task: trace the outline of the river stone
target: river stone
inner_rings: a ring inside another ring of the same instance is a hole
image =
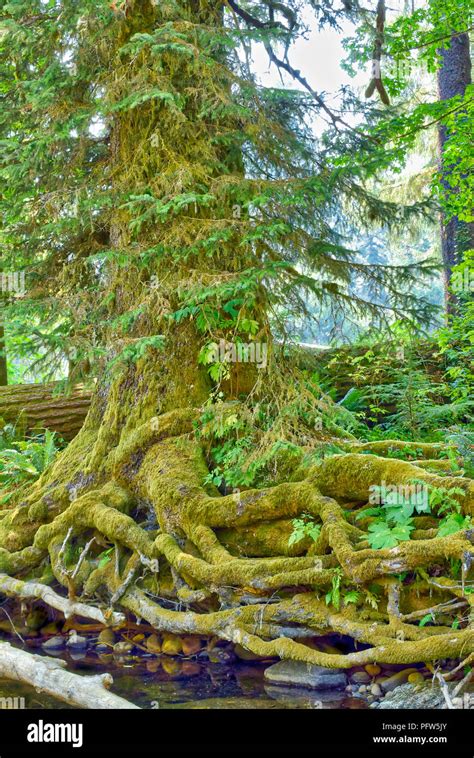
[[[68,639],[66,643],[67,647],[73,649],[77,650],[86,648],[88,643],[87,638],[77,634],[76,630],[72,630]]]
[[[333,690],[345,689],[347,682],[347,678],[344,672],[337,669],[331,669],[299,661],[281,661],[265,669],[264,676],[266,680],[275,684],[280,684],[310,688],[314,689]]]
[[[387,693],[393,690],[397,687],[403,684],[407,683],[409,675],[413,673],[417,673],[417,669],[412,668],[408,668],[401,671],[397,672],[380,683],[380,685],[384,693]]]
[[[370,675],[365,671],[358,671],[350,674],[350,681],[355,684],[359,685],[366,684],[370,683],[371,679]]]
[[[371,707],[375,707],[381,709],[441,709],[446,708],[446,704],[443,695],[438,687],[434,687],[430,681],[423,684],[412,685],[408,683],[400,685],[395,689],[387,694],[381,702],[372,704]]]
[[[42,643],[42,648],[45,650],[59,650],[65,647],[65,639],[60,636],[55,636],[46,641]]]

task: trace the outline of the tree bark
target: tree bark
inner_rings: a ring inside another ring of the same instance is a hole
[[[90,404],[91,392],[80,385],[76,385],[69,396],[55,395],[58,385],[54,383],[42,384],[12,385],[8,387],[0,388],[0,418],[9,423],[16,423],[22,414],[21,424],[28,430],[46,428],[56,432],[69,441],[79,432],[85,420]]]
[[[7,359],[6,354],[6,348],[3,322],[0,319],[0,387],[8,385]]]
[[[441,101],[448,100],[456,96],[464,97],[467,86],[472,82],[470,47],[469,34],[460,34],[452,37],[449,47],[441,50],[442,64],[438,71],[438,94]],[[441,244],[444,269],[445,299],[447,312],[451,313],[455,308],[456,297],[450,290],[450,286],[453,267],[460,263],[463,252],[474,247],[474,224],[462,221],[455,216],[449,219],[443,211],[441,215]],[[442,125],[439,129],[439,158],[440,170],[446,175],[446,169],[444,165],[445,150],[450,136],[446,126]],[[448,179],[444,179],[444,185],[449,187]]]

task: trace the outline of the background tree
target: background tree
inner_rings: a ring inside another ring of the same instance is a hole
[[[472,65],[470,53],[470,36],[466,33],[452,36],[448,47],[441,49],[442,62],[438,70],[438,87],[440,99],[444,101],[448,100],[452,102],[454,98],[463,100],[466,95],[466,90],[472,83]],[[461,220],[457,215],[447,218],[444,211],[441,222],[441,234],[447,311],[450,312],[453,301],[453,293],[451,287],[452,268],[462,262],[462,254],[470,249],[474,249],[474,222]],[[452,157],[450,153],[450,135],[447,127],[443,123],[439,129],[440,168],[444,175],[443,183],[447,190],[455,191],[455,187],[450,187],[450,168],[452,164]]]

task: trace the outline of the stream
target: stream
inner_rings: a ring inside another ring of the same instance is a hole
[[[165,656],[134,656],[118,657],[110,654],[94,655],[87,653],[66,653],[62,650],[59,656],[68,661],[68,669],[83,675],[110,673],[114,680],[112,691],[144,709],[286,709],[363,708],[368,706],[362,699],[351,697],[345,692],[317,691],[307,689],[272,685],[264,680],[263,672],[272,662],[249,662],[241,661],[225,664],[194,660],[182,660]],[[58,700],[22,684],[0,679],[0,708],[54,709],[71,707]]]

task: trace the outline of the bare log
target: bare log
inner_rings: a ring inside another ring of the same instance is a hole
[[[15,385],[0,387],[0,418],[9,423],[16,423],[21,415],[23,424],[30,430],[45,428],[55,431],[68,441],[72,439],[81,429],[89,409],[92,392],[81,385],[76,385],[68,395],[55,394],[58,390],[58,384],[53,382],[46,384],[37,384]]]
[[[62,701],[75,706],[91,709],[134,709],[139,707],[108,691],[113,681],[112,677],[108,674],[89,676],[81,676],[65,670],[66,663],[60,660],[33,654],[16,648],[5,642],[0,642],[0,677],[23,682]]]

